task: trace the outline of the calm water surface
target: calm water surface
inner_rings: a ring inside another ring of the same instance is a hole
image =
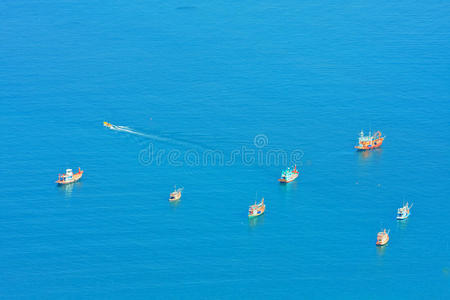
[[[450,216],[449,192],[450,4],[446,1],[288,1],[70,1],[37,1],[7,0],[0,3],[0,130],[1,134],[0,169],[0,298],[292,298],[296,299],[331,298],[359,299],[394,298],[450,299]],[[228,165],[210,164],[189,165],[182,159],[187,152],[201,153],[208,149],[218,151],[229,157],[232,151],[244,147],[265,153],[279,149],[289,153],[301,151],[299,179],[284,187],[277,183],[283,164],[244,163],[240,158]],[[381,130],[387,136],[383,148],[361,154],[353,150],[359,130]],[[180,151],[176,165],[167,161],[145,163],[138,158],[150,145],[155,150]],[[60,189],[53,184],[59,172],[80,166],[86,171],[81,182]],[[246,210],[257,194],[266,198],[267,214],[249,223]],[[395,220],[396,211],[404,200],[415,203],[409,220],[400,223]],[[103,121],[132,128],[152,138],[108,130],[101,125]],[[388,247],[375,248],[376,233],[384,227],[392,231]],[[166,199],[175,184],[185,187],[182,201],[171,206]],[[264,147],[257,149],[253,143],[256,135],[266,136]]]

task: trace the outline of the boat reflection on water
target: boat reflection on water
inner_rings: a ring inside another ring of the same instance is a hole
[[[77,189],[81,188],[83,182],[79,181],[71,184],[62,185],[58,185],[56,186],[59,191],[64,193],[64,197],[66,198],[70,198],[72,195],[72,193],[75,186]]]
[[[169,203],[170,207],[174,210],[179,206],[180,206],[181,201],[169,201]]]
[[[249,218],[249,219],[248,223],[250,228],[255,228],[264,224],[264,215],[260,215],[259,217],[255,218]]]
[[[381,158],[383,151],[383,149],[382,148],[378,148],[370,151],[356,151],[355,154],[356,155],[358,156],[358,163],[361,165],[363,165],[374,160],[378,160]]]
[[[405,219],[403,220],[399,220],[397,223],[397,227],[399,230],[403,230],[402,231],[407,229],[407,227],[409,219]]]
[[[382,246],[376,247],[377,254],[379,257],[383,257],[385,255],[386,249],[388,246],[387,244]]]
[[[279,185],[279,189],[284,192],[293,191],[293,190],[297,190],[298,186],[298,181],[294,181],[288,184],[281,184]]]

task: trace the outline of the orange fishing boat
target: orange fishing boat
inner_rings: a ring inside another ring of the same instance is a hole
[[[113,126],[112,124],[107,122],[103,122],[103,126],[110,128],[114,127]]]
[[[409,206],[409,204],[408,202],[400,208],[398,210],[397,216],[397,220],[404,220],[408,218],[410,214],[410,209],[411,209],[413,205]]]
[[[178,188],[178,189],[175,187],[174,191],[170,194],[169,201],[178,201],[181,197],[181,193],[183,189],[184,188]]]
[[[249,208],[248,217],[251,218],[262,215],[265,211],[264,197],[260,203],[256,203],[256,201],[255,200],[255,204],[250,206]]]
[[[81,179],[82,176],[84,171],[79,168],[78,173],[74,174],[73,173],[72,169],[66,169],[66,173],[64,174],[58,174],[58,180],[55,182],[60,185],[61,185],[73,183]]]
[[[377,240],[376,245],[381,246],[386,245],[388,243],[389,239],[389,230],[387,233],[385,228],[384,231],[377,234]]]
[[[354,147],[359,150],[369,150],[380,147],[382,144],[385,138],[386,137],[382,136],[380,131],[377,131],[373,136],[370,131],[368,136],[364,136],[364,133],[361,129],[358,145]]]

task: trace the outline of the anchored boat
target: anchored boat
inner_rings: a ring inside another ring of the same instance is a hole
[[[282,170],[281,177],[281,178],[277,180],[282,183],[286,183],[290,182],[294,180],[298,177],[299,173],[299,172],[296,168],[296,164],[292,170],[290,167],[289,167],[283,171]]]
[[[380,131],[377,131],[373,136],[369,131],[369,135],[365,136],[363,131],[361,129],[358,145],[354,147],[359,150],[369,150],[380,147],[382,144],[385,138],[386,137],[382,136]]]
[[[408,218],[410,214],[410,209],[411,209],[413,205],[409,206],[408,201],[404,206],[398,209],[397,216],[397,220],[404,220]]]
[[[264,197],[262,200],[260,203],[256,203],[256,201],[255,200],[255,204],[250,206],[249,208],[248,217],[251,218],[256,217],[262,215],[265,211]]]
[[[72,169],[66,169],[66,173],[64,174],[58,174],[58,180],[55,182],[60,185],[61,185],[73,183],[81,179],[82,176],[84,171],[79,168],[78,173],[74,174],[73,173]]]
[[[378,246],[382,246],[387,244],[389,240],[389,234],[390,230],[389,229],[387,233],[385,228],[384,231],[377,234],[377,240],[376,245]]]
[[[181,193],[183,189],[184,188],[178,188],[177,190],[176,186],[174,190],[172,193],[170,193],[169,201],[178,201],[181,197]]]

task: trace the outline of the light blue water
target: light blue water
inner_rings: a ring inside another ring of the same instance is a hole
[[[450,5],[445,1],[251,1],[13,1],[0,2],[0,97],[1,101],[0,202],[0,297],[5,298],[322,298],[370,299],[381,298],[414,298],[445,299],[450,297],[449,138]],[[284,187],[276,181],[285,165],[249,163],[238,160],[229,166],[208,164],[175,166],[164,159],[161,163],[142,164],[138,158],[151,142],[155,150],[197,151],[218,150],[229,156],[232,150],[246,148],[266,152],[278,149],[291,153],[301,149],[300,178]],[[360,129],[382,130],[387,136],[382,149],[361,154],[353,150]],[[84,180],[68,188],[57,188],[53,182],[65,168],[84,168]],[[266,198],[267,213],[254,222],[247,221],[247,208],[255,199],[255,193]],[[399,224],[394,216],[403,199],[414,203],[410,219]],[[159,138],[152,138],[108,130],[101,125],[104,120]],[[388,247],[375,248],[376,232],[385,227],[392,231]],[[179,205],[169,205],[167,198],[175,183],[186,188]],[[254,148],[253,138],[260,133],[269,139],[265,148]]]

